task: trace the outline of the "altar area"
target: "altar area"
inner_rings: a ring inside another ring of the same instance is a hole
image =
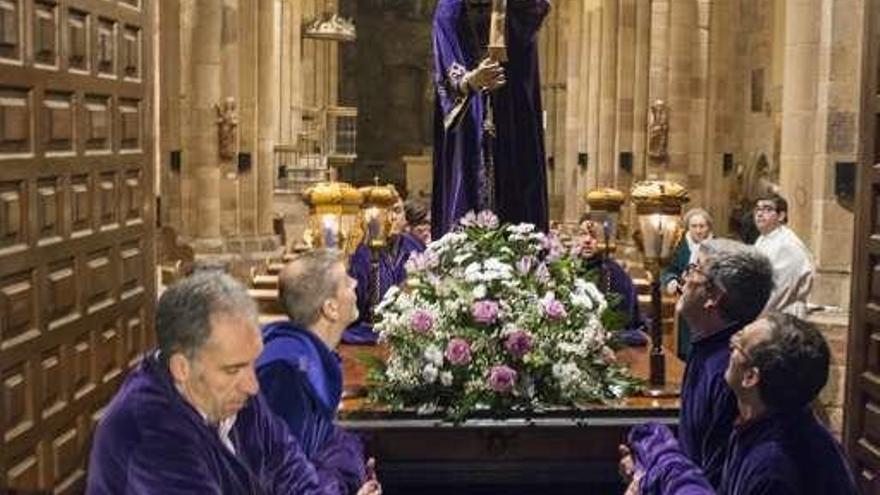
[[[450,423],[437,416],[421,416],[414,412],[388,411],[365,402],[362,393],[366,378],[359,356],[365,353],[382,353],[382,348],[342,345],[339,350],[343,360],[346,392],[340,414],[340,425],[365,437],[368,455],[376,457],[379,476],[386,494],[411,493],[429,494],[434,493],[623,493],[617,470],[618,455],[617,448],[631,426],[650,421],[677,425],[679,397],[632,396],[614,404],[590,405],[578,410],[561,409],[526,417],[476,417],[459,424]],[[621,349],[617,354],[618,361],[630,367],[634,376],[648,380],[650,347]],[[669,387],[677,390],[683,371],[683,363],[670,353],[666,353],[666,366]]]

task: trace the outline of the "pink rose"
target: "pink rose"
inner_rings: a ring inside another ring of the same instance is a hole
[[[471,351],[469,343],[465,340],[460,338],[453,338],[448,343],[445,354],[446,359],[453,365],[465,365],[471,362]]]
[[[542,301],[542,308],[546,317],[551,320],[556,320],[556,321],[565,319],[567,315],[564,305],[557,299],[550,297]]]
[[[491,368],[489,375],[488,382],[491,389],[499,393],[508,393],[513,389],[517,376],[517,372],[513,369],[504,365],[499,365]]]
[[[497,320],[499,311],[499,305],[496,301],[490,300],[480,300],[473,303],[471,310],[471,315],[476,322],[486,325],[491,325]]]
[[[422,333],[428,333],[433,327],[435,319],[433,314],[429,311],[421,309],[417,309],[411,314],[410,321],[410,325],[415,332]]]
[[[533,345],[533,338],[529,333],[523,330],[517,330],[508,335],[504,345],[508,352],[516,358],[521,358],[531,350]]]

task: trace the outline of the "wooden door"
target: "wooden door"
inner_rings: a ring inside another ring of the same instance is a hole
[[[0,487],[68,493],[82,491],[91,433],[102,409],[138,356],[152,341],[151,327],[155,294],[154,228],[151,117],[152,76],[149,72],[152,0],[0,0],[0,415]]]
[[[860,130],[860,153],[856,197],[856,219],[853,266],[852,306],[848,353],[847,394],[845,414],[844,439],[853,468],[864,494],[880,494],[880,378],[880,133],[880,76],[880,2],[866,2],[865,33],[863,48],[862,123]]]

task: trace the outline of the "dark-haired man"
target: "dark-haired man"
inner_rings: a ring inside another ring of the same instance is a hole
[[[781,311],[803,317],[806,311],[806,300],[811,290],[814,273],[812,255],[800,239],[787,225],[787,201],[778,194],[770,193],[757,199],[754,209],[754,219],[757,228],[761,234],[755,242],[755,247],[769,258],[773,266],[775,286],[765,309],[767,311]]]
[[[772,313],[748,326],[733,337],[730,344],[732,354],[724,377],[736,396],[739,414],[735,428],[730,437],[718,493],[730,495],[849,495],[859,493],[839,445],[826,428],[817,421],[809,406],[828,380],[829,347],[821,334],[812,325],[791,315]],[[706,481],[701,470],[682,454],[668,427],[654,424],[633,428],[629,438],[635,462],[637,493],[665,495],[698,495],[715,493]]]
[[[260,395],[254,364],[263,349],[255,304],[243,286],[230,277],[219,272],[205,271],[174,284],[163,293],[157,306],[156,323],[159,349],[145,357],[129,375],[108,407],[96,431],[88,469],[87,494],[230,494],[249,493],[272,494],[329,494],[346,493],[345,484],[331,473],[319,471],[307,460],[298,443],[281,420],[274,416]],[[382,493],[375,480],[363,484],[360,495]]]
[[[716,487],[720,481],[722,465],[736,413],[736,403],[732,392],[725,382],[724,375],[730,355],[729,343],[731,336],[758,317],[773,287],[773,273],[769,260],[750,246],[727,239],[711,239],[701,243],[695,264],[689,265],[685,273],[682,294],[677,303],[677,312],[690,324],[692,348],[686,365],[681,394],[681,409],[679,419],[679,440],[685,454],[703,469],[710,482]]]

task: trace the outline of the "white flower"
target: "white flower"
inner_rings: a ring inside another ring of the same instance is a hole
[[[558,362],[553,365],[552,371],[553,375],[559,383],[561,388],[566,389],[577,385],[580,381],[582,377],[582,373],[578,366],[575,363],[569,362],[562,363]]]
[[[524,235],[525,234],[529,234],[535,230],[535,225],[528,223],[519,223],[521,224],[507,226],[507,230],[512,233]]]
[[[421,376],[426,383],[433,383],[437,380],[439,372],[437,368],[431,364],[426,364],[422,370]]]
[[[429,344],[425,349],[423,353],[423,357],[427,362],[436,366],[441,366],[443,362],[444,357],[443,352],[439,347],[433,344]]]
[[[484,299],[487,294],[487,289],[485,285],[481,284],[475,286],[472,292],[474,299]]]
[[[448,371],[443,371],[445,372],[440,373],[440,381],[442,385],[447,387],[452,385],[453,381],[453,377],[452,373]]]

